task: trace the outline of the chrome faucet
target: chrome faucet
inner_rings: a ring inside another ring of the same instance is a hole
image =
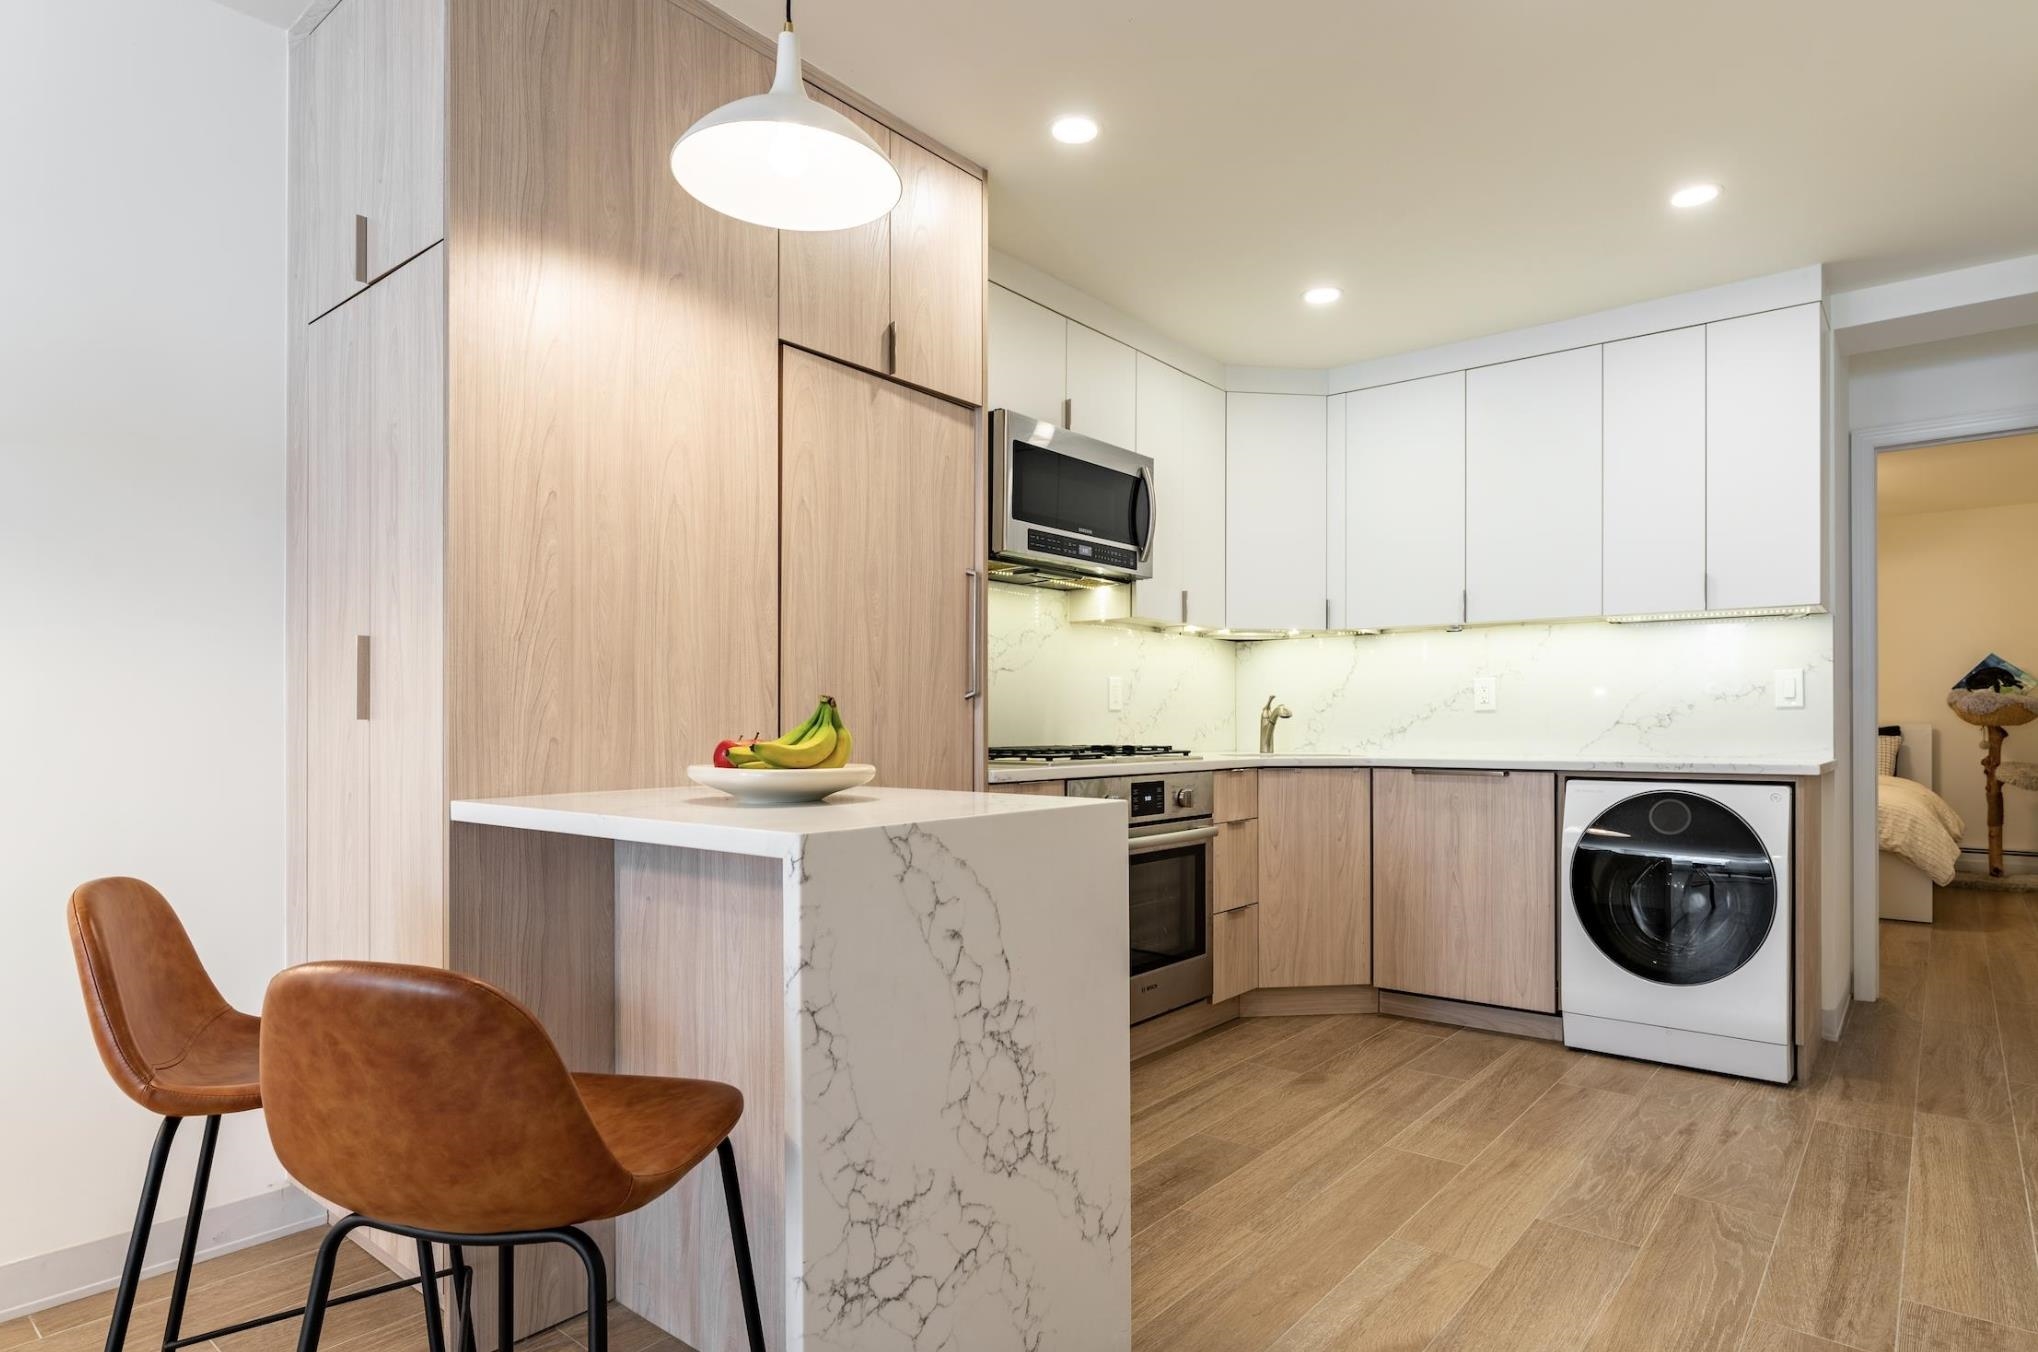
[[[1292,717],[1292,711],[1284,704],[1277,705],[1275,696],[1270,696],[1260,714],[1259,750],[1261,754],[1272,754],[1273,748],[1274,729],[1278,720]]]

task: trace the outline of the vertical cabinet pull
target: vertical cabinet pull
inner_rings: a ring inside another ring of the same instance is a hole
[[[1189,593],[1187,589],[1182,589],[1180,597],[1180,623],[1184,625],[1188,624],[1189,602]]]
[[[1062,424],[1065,429],[1073,430],[1072,397],[1065,397],[1062,406]]]
[[[963,572],[967,582],[967,605],[968,679],[963,697],[965,701],[974,701],[979,697],[981,682],[981,624],[980,575],[975,569]]]
[[[885,373],[889,375],[897,375],[897,329],[896,320],[887,323],[883,336],[883,357]]]
[[[365,285],[370,282],[368,255],[368,220],[364,215],[356,214],[354,218],[354,280],[358,283]]]
[[[370,715],[371,643],[369,635],[358,635],[356,647],[356,720],[368,720]]]

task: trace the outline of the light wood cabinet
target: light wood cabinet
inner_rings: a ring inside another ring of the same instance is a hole
[[[444,489],[444,256],[435,249],[388,277],[368,294],[309,328],[304,355],[304,469],[307,487],[320,508],[306,535],[304,582],[314,603],[307,628],[306,842],[301,931],[309,953],[433,965],[445,961],[444,932],[414,900],[442,895],[445,873],[443,519]]]
[[[294,243],[292,261],[298,319],[308,323],[445,237],[447,7],[418,0],[342,0],[293,50],[291,201]]]
[[[891,157],[902,178],[902,199],[888,216],[845,231],[779,232],[781,335],[787,342],[975,404],[981,403],[984,269],[982,182],[857,110],[815,89],[809,92],[854,121]]]
[[[1220,824],[1259,817],[1260,770],[1235,768],[1213,772],[1213,819]]]
[[[980,406],[984,385],[984,317],[986,262],[984,182],[904,137],[892,137],[892,160],[904,183],[901,199],[890,216],[892,341],[891,372],[901,380]]]
[[[1259,771],[1259,986],[1365,985],[1372,980],[1371,943],[1372,812],[1370,772],[1362,769],[1285,769]]]
[[[880,783],[892,786],[965,790],[976,786],[976,722],[981,704],[976,656],[983,597],[972,510],[977,450],[974,415],[963,408],[802,351],[788,349],[783,359],[780,704],[788,719],[825,694],[835,696],[855,737],[854,757],[878,766]]]
[[[1227,396],[1227,578],[1226,625],[1235,630],[1320,629],[1326,627],[1326,519],[1321,499],[1326,479],[1326,400],[1323,396],[1232,393]]]
[[[1345,399],[1345,625],[1364,628],[1419,627],[1462,623],[1465,579],[1465,375],[1452,373],[1349,393]]]
[[[1222,912],[1256,904],[1259,899],[1259,826],[1255,819],[1219,824],[1212,850],[1213,876],[1213,910]]]
[[[1067,324],[1067,400],[1061,420],[1071,430],[1118,447],[1133,448],[1136,442],[1137,394],[1137,356],[1132,348],[1073,320]]]
[[[889,371],[892,359],[892,215],[841,231],[778,231],[780,283],[780,332],[785,341],[836,357],[869,370]],[[886,126],[809,85],[809,94],[855,122],[889,157],[893,151],[893,134]]]
[[[1218,913],[1213,918],[1211,940],[1212,962],[1212,1004],[1235,998],[1259,986],[1259,908],[1255,905]]]
[[[1554,776],[1548,773],[1382,769],[1373,773],[1373,921],[1378,986],[1384,989],[1553,1014],[1556,1010],[1556,801]]]
[[[1465,622],[1494,623],[1599,616],[1601,605],[1601,352],[1593,346],[1475,369],[1466,373]]]
[[[1808,304],[1706,325],[1706,606],[1711,609],[1822,604],[1824,596],[1824,383],[1823,320],[1819,304]]]
[[[1705,607],[1706,389],[1705,328],[1696,326],[1608,344],[1603,349],[1604,402],[1602,584],[1604,614],[1620,615],[1701,610]]]

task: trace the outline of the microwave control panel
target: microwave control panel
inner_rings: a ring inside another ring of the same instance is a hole
[[[1034,553],[1051,555],[1127,569],[1137,568],[1138,556],[1133,550],[1094,541],[1074,539],[1060,534],[1029,528],[1027,540],[1027,551]]]

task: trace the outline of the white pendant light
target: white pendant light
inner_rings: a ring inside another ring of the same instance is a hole
[[[817,231],[847,229],[885,216],[898,202],[903,187],[898,174],[874,141],[850,119],[808,96],[788,0],[786,28],[778,36],[776,73],[770,91],[728,103],[700,119],[680,137],[671,151],[671,169],[678,183],[704,205],[734,218],[780,230]]]

